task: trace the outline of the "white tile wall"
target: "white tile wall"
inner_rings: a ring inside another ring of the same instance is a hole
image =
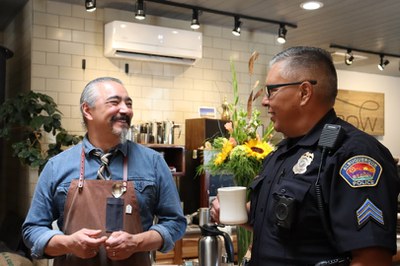
[[[198,107],[203,106],[213,106],[219,108],[225,97],[230,102],[232,98],[230,59],[235,61],[240,92],[243,97],[241,102],[245,103],[250,92],[251,84],[258,79],[263,80],[266,72],[266,62],[281,48],[275,44],[273,35],[262,33],[248,33],[243,29],[241,38],[231,35],[231,29],[216,26],[202,25],[203,41],[203,57],[193,66],[188,66],[107,58],[103,56],[103,26],[107,21],[118,20],[133,21],[131,12],[108,9],[99,9],[92,13],[86,12],[83,5],[73,5],[45,0],[30,0],[32,21],[30,38],[31,50],[27,55],[31,61],[31,74],[30,81],[32,90],[44,92],[53,97],[63,112],[63,126],[72,133],[84,134],[80,120],[79,99],[81,91],[88,81],[101,76],[112,76],[122,80],[134,101],[134,124],[146,121],[172,120],[181,125],[183,134],[176,140],[176,144],[184,144],[184,127],[185,119],[198,117]],[[161,26],[188,29],[188,22],[148,16],[145,23]],[[248,77],[247,62],[255,47],[260,53],[254,77]],[[82,69],[82,59],[86,59],[86,70]],[[129,73],[125,73],[125,64],[129,64]]]

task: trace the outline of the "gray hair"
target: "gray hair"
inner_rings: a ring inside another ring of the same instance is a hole
[[[270,62],[270,66],[278,62],[283,62],[283,72],[280,72],[282,76],[289,79],[297,79],[299,78],[312,80],[313,79],[318,81],[318,85],[323,85],[319,87],[325,91],[319,91],[326,99],[330,103],[334,104],[337,94],[337,73],[330,53],[323,49],[314,47],[297,46],[289,48],[275,55]]]
[[[101,83],[110,81],[118,83],[122,85],[124,84],[119,80],[120,79],[109,77],[101,77],[93,80],[88,83],[85,87],[81,95],[80,100],[80,109],[82,114],[84,125],[86,125],[86,121],[84,116],[83,113],[83,103],[87,103],[90,108],[94,107],[96,101],[98,96],[97,86]]]

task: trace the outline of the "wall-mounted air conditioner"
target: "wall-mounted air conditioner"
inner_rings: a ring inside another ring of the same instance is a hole
[[[193,65],[197,59],[202,58],[202,33],[191,31],[142,24],[119,21],[114,21],[105,24],[104,43],[104,54],[106,57],[121,58],[140,60]]]

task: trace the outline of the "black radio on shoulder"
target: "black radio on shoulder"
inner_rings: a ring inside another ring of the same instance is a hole
[[[296,203],[295,199],[287,196],[281,195],[277,195],[278,200],[275,206],[275,215],[278,227],[285,229],[290,229],[293,223],[294,218],[296,209]]]

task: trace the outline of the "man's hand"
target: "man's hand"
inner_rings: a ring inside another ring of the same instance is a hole
[[[111,260],[122,260],[130,257],[133,253],[137,252],[138,247],[143,240],[139,235],[132,235],[126,232],[121,231],[117,231],[112,233],[109,238],[105,242],[105,244],[107,255]]]
[[[145,252],[160,249],[163,243],[163,240],[161,236],[157,231],[153,230],[149,230],[141,233],[135,234],[130,234],[126,232],[121,231],[113,232],[105,242],[104,244],[106,249],[107,256],[112,260],[121,260],[125,259],[129,257],[133,254],[139,252]]]
[[[70,236],[70,243],[69,247],[72,253],[78,257],[83,258],[91,258],[97,255],[100,247],[108,238],[105,236],[100,237],[102,231],[100,230],[81,229]]]
[[[70,253],[74,254],[76,256],[84,259],[91,258],[97,255],[100,247],[107,240],[107,236],[101,236],[101,230],[82,229],[70,235],[57,235],[51,238],[45,250],[45,254],[52,256],[59,256]]]
[[[217,196],[211,203],[210,211],[210,215],[211,221],[216,222],[214,223],[220,224],[220,219],[219,221],[220,213],[220,209],[219,200]]]

